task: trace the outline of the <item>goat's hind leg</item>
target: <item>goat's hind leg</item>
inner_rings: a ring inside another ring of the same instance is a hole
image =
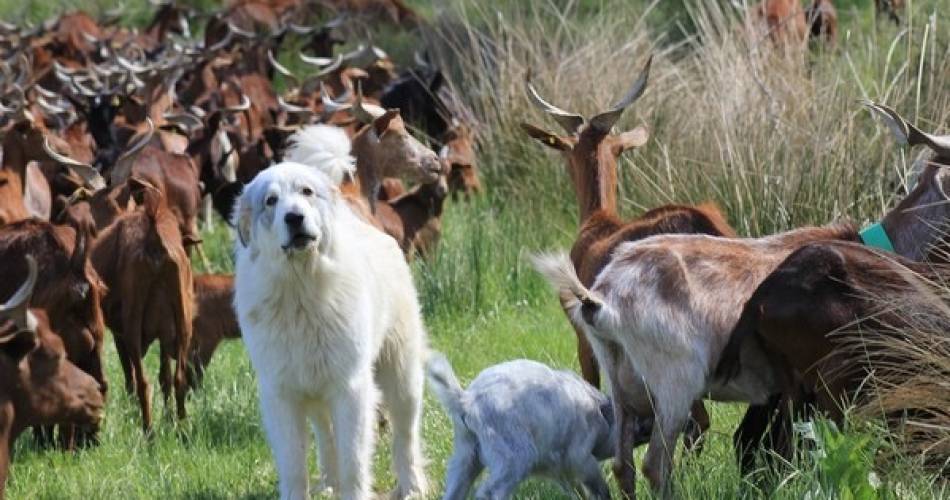
[[[454,444],[454,452],[447,465],[445,492],[442,500],[465,500],[475,480],[484,468],[478,457],[476,443],[470,439],[456,437]]]
[[[672,490],[671,477],[674,453],[678,438],[683,429],[688,418],[692,399],[687,400],[674,398],[665,401],[657,399],[656,403],[654,424],[648,450],[644,459],[643,471],[655,491],[665,498],[671,497]],[[661,391],[666,394],[676,394],[671,392]]]

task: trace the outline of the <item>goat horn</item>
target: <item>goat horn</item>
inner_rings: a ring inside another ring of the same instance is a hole
[[[366,109],[363,103],[362,86],[361,82],[357,82],[357,93],[355,101],[352,106],[351,111],[354,117],[360,122],[368,124],[373,122],[377,118],[386,112],[380,108],[380,112],[376,111],[376,112]]]
[[[86,185],[88,185],[93,191],[97,191],[106,187],[106,182],[96,169],[89,165],[78,161],[56,152],[50,144],[48,136],[44,136],[43,148],[47,155],[55,162],[65,165],[81,177]]]
[[[340,55],[338,55],[331,64],[325,67],[311,78],[321,79],[331,74],[340,68],[343,62],[343,57]]]
[[[299,87],[299,79],[287,68],[281,64],[276,59],[273,54],[272,50],[267,50],[267,56],[268,60],[275,70],[281,74],[285,77],[293,81],[293,87]]]
[[[80,34],[85,41],[91,44],[98,44],[99,40],[99,39],[92,35],[84,31],[80,30]]]
[[[277,99],[278,104],[281,109],[289,113],[301,114],[305,113],[309,113],[313,112],[309,108],[293,104],[286,102],[282,96],[278,96]]]
[[[366,48],[364,44],[359,44],[356,49],[352,51],[342,55],[343,61],[349,61],[358,58],[365,52]]]
[[[345,102],[342,96],[339,101],[331,99],[328,94],[325,86],[323,82],[320,82],[319,85],[321,97],[321,101],[323,105],[322,119],[325,121],[327,119],[334,113],[352,108],[351,104]]]
[[[50,99],[54,99],[58,97],[56,93],[49,90],[45,88],[38,84],[33,87],[37,92],[39,94],[45,98]]]
[[[298,25],[294,23],[290,22],[287,27],[290,31],[298,35],[307,35],[311,33],[317,29],[316,27],[312,26],[306,26]]]
[[[152,68],[145,66],[139,65],[121,56],[117,56],[116,59],[117,63],[125,69],[133,73],[144,73],[150,71]]]
[[[344,22],[346,18],[346,13],[342,13],[324,24],[322,28],[325,30],[331,30],[340,27]]]
[[[28,274],[26,280],[6,302],[0,305],[0,314],[8,317],[13,320],[17,327],[22,330],[28,329],[28,303],[38,279],[38,267],[34,257],[30,255],[26,255]]]
[[[421,68],[430,68],[431,65],[425,56],[417,50],[414,53],[414,60],[415,64]]]
[[[590,121],[590,126],[595,129],[604,132],[609,132],[614,125],[619,119],[625,109],[638,99],[644,92],[649,78],[649,74],[653,59],[653,55],[651,55],[636,81],[633,84],[625,96],[608,111],[594,116]]]
[[[950,136],[937,136],[923,132],[918,128],[906,120],[893,109],[884,105],[869,101],[864,101],[863,104],[882,118],[885,123],[890,129],[900,143],[913,146],[918,145],[925,145],[940,155],[946,155],[950,154]]]
[[[225,107],[221,110],[225,112],[235,113],[247,111],[251,107],[251,102],[249,98],[246,94],[242,93],[242,99],[241,103],[235,106]]]
[[[329,65],[335,62],[335,58],[324,57],[308,56],[302,52],[298,53],[300,59],[304,62],[311,65],[322,67]],[[342,58],[342,56],[337,56],[337,58]]]
[[[584,118],[578,114],[569,112],[555,106],[542,99],[531,83],[529,71],[525,81],[527,92],[529,96],[535,104],[554,119],[567,133],[572,134],[576,133],[578,129],[584,122]]]
[[[36,103],[42,107],[46,111],[51,114],[59,114],[67,112],[67,108],[60,107],[48,102],[42,95],[38,95],[36,101]]]
[[[112,185],[119,185],[127,180],[131,173],[132,164],[140,151],[150,142],[155,130],[154,124],[150,118],[146,117],[145,121],[148,128],[146,132],[139,137],[128,149],[119,156],[110,174],[110,178]]]
[[[256,33],[249,31],[243,29],[235,25],[232,21],[228,20],[227,24],[229,31],[235,34],[244,38],[256,38]]]
[[[191,133],[204,127],[204,125],[200,118],[188,112],[184,112],[180,113],[167,113],[163,114],[163,117],[166,122],[182,127],[189,133]]]

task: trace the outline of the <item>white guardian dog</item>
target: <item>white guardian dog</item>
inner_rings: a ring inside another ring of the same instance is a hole
[[[233,216],[239,239],[236,243],[235,306],[245,344],[257,375],[263,424],[276,462],[281,499],[309,499],[307,461],[308,419],[316,432],[322,481],[343,499],[365,499],[371,496],[371,469],[379,392],[389,412],[393,436],[393,464],[399,480],[394,499],[426,493],[420,439],[426,339],[417,298],[408,265],[395,241],[352,214],[332,181],[318,169],[286,161],[262,171],[244,190]]]

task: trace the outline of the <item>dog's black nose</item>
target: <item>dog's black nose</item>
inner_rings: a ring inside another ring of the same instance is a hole
[[[301,226],[304,219],[304,216],[301,214],[290,212],[285,215],[284,219],[286,224],[291,228],[298,228]]]

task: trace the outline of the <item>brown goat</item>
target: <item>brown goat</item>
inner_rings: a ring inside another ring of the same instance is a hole
[[[5,487],[9,472],[11,446],[24,429],[31,426],[62,424],[74,424],[98,427],[103,411],[104,399],[98,382],[66,359],[64,346],[60,338],[51,331],[47,317],[42,309],[27,309],[38,275],[36,262],[28,257],[26,280],[0,308],[0,498],[4,497]]]
[[[857,241],[859,235],[850,225],[831,226],[819,228],[804,228],[762,238],[746,239],[719,238],[702,235],[662,235],[618,247],[590,289],[581,284],[567,259],[542,259],[539,265],[558,290],[574,321],[593,337],[602,337],[621,344],[648,388],[656,418],[643,469],[655,490],[668,492],[675,443],[689,416],[690,405],[700,396],[722,401],[745,401],[761,406],[784,387],[769,357],[756,344],[743,343],[742,355],[743,363],[739,375],[726,381],[714,374],[745,304],[761,282],[794,251],[809,243],[826,240]],[[950,217],[950,206],[945,201],[950,176],[933,173],[937,166],[931,165],[929,182],[923,179],[912,192],[885,216],[885,228],[898,254],[909,259],[921,254],[944,239],[938,228]],[[870,108],[887,119],[892,129],[912,144],[918,141],[944,152],[950,140],[922,133],[902,120],[889,109],[868,102]]]
[[[528,85],[528,94],[568,132],[569,136],[559,136],[528,124],[521,124],[525,131],[546,146],[559,150],[564,155],[580,211],[580,230],[571,251],[571,259],[583,284],[591,286],[616,248],[623,243],[665,233],[696,233],[735,237],[734,232],[714,205],[688,206],[667,206],[652,210],[633,220],[625,222],[618,215],[616,198],[617,186],[617,159],[625,150],[643,145],[649,136],[644,127],[613,135],[611,129],[625,108],[637,99],[645,89],[650,67],[649,61],[642,73],[625,97],[612,109],[596,116],[586,123],[583,117],[557,108],[543,101],[532,86]],[[632,451],[644,429],[637,429],[652,417],[650,401],[636,397],[644,391],[635,390],[642,384],[624,357],[619,345],[596,341],[597,356],[589,338],[575,325],[578,347],[578,355],[584,378],[593,385],[599,386],[598,359],[608,358],[610,367],[605,367],[612,391],[620,434],[614,471],[622,492],[633,498],[636,479]],[[694,443],[708,426],[708,416],[700,401],[693,408],[694,428],[691,432]]]
[[[445,199],[448,193],[448,188],[445,176],[441,176],[436,182],[420,184],[408,192],[377,204],[376,218],[382,223],[383,230],[397,241],[407,258],[411,258],[415,255],[425,258],[430,257],[434,252],[441,235],[441,218]]]
[[[776,46],[789,48],[800,46],[805,42],[809,30],[806,22],[805,13],[800,0],[764,0],[751,8],[748,14],[748,26],[752,34],[758,38],[768,37]]]
[[[197,387],[202,382],[205,370],[219,344],[226,339],[236,339],[242,337],[233,305],[234,280],[233,275],[215,274],[194,275],[194,292],[196,307],[193,324],[193,334],[190,363],[191,387]]]
[[[127,392],[134,387],[140,403],[144,431],[150,431],[152,422],[150,388],[141,362],[151,342],[158,339],[160,348],[160,383],[167,404],[172,384],[175,389],[178,418],[186,417],[185,400],[187,389],[187,363],[192,335],[193,305],[193,288],[191,268],[175,218],[167,206],[159,189],[134,177],[128,182],[132,191],[141,195],[143,208],[120,216],[109,228],[102,232],[93,249],[92,258],[94,265],[111,289],[102,303],[106,321],[112,332],[124,373]],[[176,360],[174,375],[169,369],[172,359]]]
[[[853,396],[864,376],[863,370],[845,370],[842,377],[835,376],[845,362],[843,354],[834,355],[835,345],[829,334],[845,326],[859,327],[861,331],[873,333],[882,318],[871,314],[877,307],[860,292],[871,290],[887,295],[908,293],[908,268],[923,271],[895,257],[885,257],[879,251],[839,242],[822,242],[809,245],[791,255],[762,282],[746,304],[717,369],[719,376],[732,378],[741,370],[743,353],[752,345],[761,345],[784,385],[768,404],[751,407],[735,435],[737,457],[745,472],[754,466],[753,448],[763,437],[772,415],[777,412],[784,422],[772,426],[782,433],[770,444],[786,455],[790,452],[788,440],[789,415],[778,404],[789,399],[799,407],[804,403],[793,385],[802,378],[808,392],[816,394],[816,407],[841,421],[840,400]],[[869,103],[870,108],[881,116],[902,143],[929,147],[935,153],[926,162],[916,186],[900,204],[880,222],[898,254],[915,260],[934,259],[945,260],[949,246],[940,223],[950,218],[944,197],[950,182],[950,136],[939,137],[921,132],[890,108]],[[902,229],[919,225],[914,232]],[[894,325],[899,318],[888,320]]]
[[[453,201],[461,193],[467,201],[472,196],[478,194],[482,189],[477,166],[475,151],[475,135],[468,125],[454,120],[442,138],[443,146],[439,154],[442,161],[447,164],[449,171],[448,185]]]
[[[0,281],[0,297],[13,293],[13,284],[24,281],[28,271],[21,259],[21,255],[31,255],[39,265],[40,272],[32,298],[33,305],[46,311],[52,330],[61,337],[69,360],[96,380],[104,394],[107,388],[102,353],[105,329],[100,306],[105,287],[88,259],[91,243],[85,234],[68,227],[56,226],[37,220],[24,220],[0,229],[0,273],[5,279]],[[62,445],[70,449],[79,440],[93,439],[97,429],[92,428],[77,436],[74,429],[64,429],[60,436]]]

